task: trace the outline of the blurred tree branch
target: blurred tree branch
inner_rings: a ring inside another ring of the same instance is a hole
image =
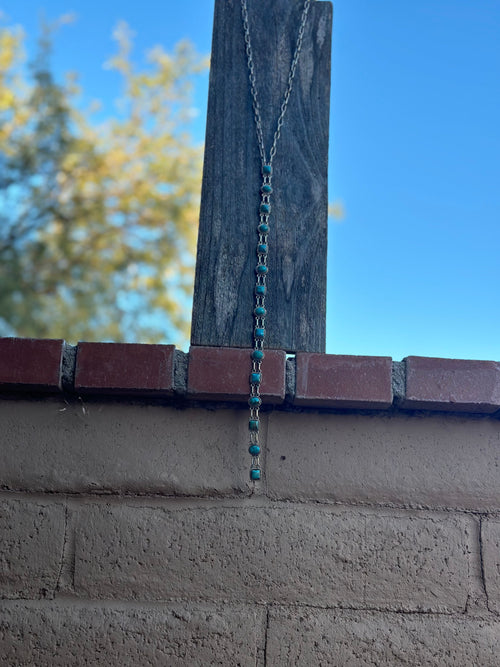
[[[51,28],[43,30],[38,55],[31,67],[31,78],[23,75],[23,31],[6,27],[0,29],[0,334],[42,337],[64,337],[70,340],[100,340],[184,343],[188,336],[190,314],[187,305],[192,287],[202,161],[202,148],[194,145],[189,134],[193,76],[207,68],[207,59],[199,56],[187,42],[180,42],[171,54],[158,47],[149,52],[149,66],[139,71],[133,64],[131,31],[121,23],[114,32],[118,48],[108,65],[122,74],[124,91],[119,115],[97,126],[77,108],[78,87],[71,76],[62,86],[56,82],[50,68]]]

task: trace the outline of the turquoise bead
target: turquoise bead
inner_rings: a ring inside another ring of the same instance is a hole
[[[260,384],[261,380],[261,373],[256,372],[252,372],[250,376],[250,382],[253,384]]]
[[[262,350],[258,349],[257,349],[252,352],[252,359],[256,361],[261,361],[264,357],[264,353]]]
[[[272,192],[272,187],[268,184],[264,184],[261,189],[263,193],[267,194],[271,194]]]
[[[269,225],[263,223],[258,226],[258,231],[263,234],[267,234],[269,231]]]
[[[264,317],[266,314],[266,309],[263,307],[260,306],[255,308],[254,313],[257,317]]]
[[[266,286],[264,285],[256,285],[255,291],[256,295],[263,296],[266,294]]]
[[[252,431],[258,431],[259,429],[259,424],[260,426],[259,420],[251,419],[249,421],[249,430]]]
[[[260,206],[260,212],[265,214],[269,214],[271,209],[270,205],[265,203],[262,203]]]
[[[264,265],[258,265],[256,269],[257,273],[261,274],[262,275],[267,274],[268,270],[268,267]]]
[[[250,479],[253,481],[259,480],[261,477],[261,471],[258,469],[252,469],[250,472]]]
[[[268,248],[267,244],[259,244],[257,250],[259,254],[267,254],[268,250]]]
[[[262,402],[259,396],[252,396],[248,401],[250,407],[256,407],[260,406],[261,402]]]
[[[271,174],[272,172],[272,166],[270,165],[263,165],[263,166],[262,170],[264,174]]]
[[[257,456],[259,455],[261,450],[259,445],[251,445],[249,448],[249,453],[253,456]]]
[[[265,329],[261,328],[256,328],[254,334],[255,332],[255,338],[260,339],[264,339],[265,335]]]

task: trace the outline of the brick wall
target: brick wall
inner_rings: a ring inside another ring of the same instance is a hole
[[[303,354],[287,360],[283,351],[267,352],[263,388],[263,481],[255,486],[248,479],[246,394],[250,362],[247,351],[195,347],[187,356],[170,346],[82,343],[75,349],[59,341],[0,339],[0,597],[0,664],[48,666],[86,665],[353,665],[497,665],[500,648],[500,369],[496,362],[417,358],[394,363],[388,358]]]

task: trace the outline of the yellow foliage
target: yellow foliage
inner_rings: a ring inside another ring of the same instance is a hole
[[[90,117],[78,111],[73,98],[77,91],[74,76],[61,86],[51,80],[42,84],[14,77],[22,46],[22,33],[6,29],[0,30],[0,156],[8,157],[18,180],[15,187],[0,189],[0,197],[17,199],[18,218],[0,219],[0,335],[3,323],[18,335],[60,337],[71,339],[185,343],[189,327],[189,303],[185,298],[192,288],[201,176],[202,149],[194,145],[187,132],[192,90],[192,75],[205,69],[208,59],[199,56],[187,42],[181,42],[171,54],[157,46],[148,53],[149,67],[138,71],[132,60],[132,32],[124,22],[116,27],[117,54],[106,65],[122,74],[124,93],[120,117],[96,126]]]
[[[328,216],[338,221],[339,222],[343,220],[345,216],[345,209],[343,203],[340,201],[336,201],[334,202],[330,202],[328,208]]]

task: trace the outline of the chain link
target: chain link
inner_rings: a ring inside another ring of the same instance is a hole
[[[309,8],[312,0],[305,0],[302,12],[296,45],[292,59],[285,92],[282,101],[271,148],[268,159],[266,154],[256,81],[248,18],[247,0],[241,0],[241,7],[250,86],[258,146],[260,152],[262,173],[261,198],[259,210],[259,223],[257,229],[257,254],[256,279],[254,293],[254,319],[252,361],[250,379],[250,395],[248,403],[250,408],[249,427],[250,439],[249,450],[251,461],[250,478],[255,481],[261,478],[259,434],[260,428],[259,412],[262,402],[260,394],[262,379],[262,362],[264,355],[265,321],[266,314],[265,299],[267,290],[266,281],[268,270],[268,249],[269,219],[271,210],[272,176],[272,165],[293,86],[294,79],[303,39]]]
[[[281,105],[273,140],[269,155],[269,161],[267,158],[264,144],[262,123],[258,98],[251,41],[249,27],[247,0],[241,0],[241,5],[247,61],[252,100],[258,145],[262,163],[272,165],[273,159],[276,153],[276,149],[292,89],[297,65],[299,57],[302,47],[302,43],[310,5],[312,0],[305,0],[300,23],[297,40],[288,76],[287,85]]]

